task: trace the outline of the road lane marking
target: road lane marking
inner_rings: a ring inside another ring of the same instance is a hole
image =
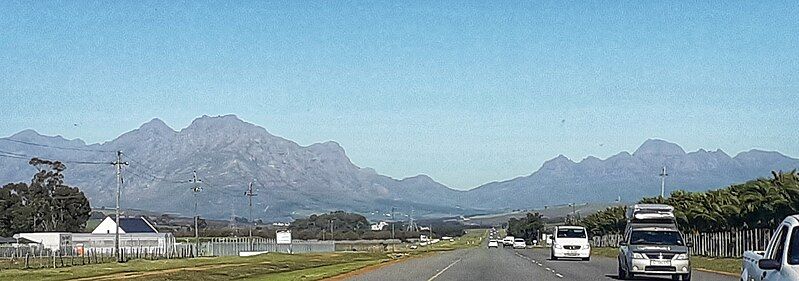
[[[558,274],[555,275],[560,278],[561,278],[565,277],[563,275],[558,273]]]
[[[447,270],[457,263],[461,261],[461,259],[459,259],[450,264],[446,267],[430,278],[426,281],[431,281],[433,280],[439,276]]]

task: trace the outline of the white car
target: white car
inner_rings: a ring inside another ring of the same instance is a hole
[[[516,238],[514,241],[513,246],[514,249],[522,249],[526,248],[526,244],[525,240],[520,238]]]
[[[488,248],[497,248],[499,247],[499,243],[495,240],[490,240],[488,243]]]
[[[502,241],[503,247],[512,247],[515,239],[513,236],[506,236]]]
[[[551,242],[551,259],[556,260],[560,258],[579,258],[586,261],[590,260],[590,245],[588,239],[587,233],[585,228],[577,226],[559,226],[554,229]]]
[[[785,218],[774,233],[765,251],[746,251],[743,255],[743,269],[740,280],[784,281],[791,280],[799,280],[799,215],[795,215]]]

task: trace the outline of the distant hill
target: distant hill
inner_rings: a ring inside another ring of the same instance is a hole
[[[769,175],[771,170],[789,170],[799,167],[799,160],[774,152],[753,150],[731,157],[721,150],[686,152],[678,145],[661,140],[648,140],[633,153],[622,152],[607,159],[589,157],[577,163],[561,155],[546,162],[540,169],[527,176],[486,184],[469,191],[453,190],[424,175],[401,179],[395,179],[353,164],[339,144],[331,141],[304,146],[271,134],[263,128],[243,121],[232,115],[214,117],[204,116],[196,119],[187,127],[176,132],[159,119],[155,119],[110,141],[100,144],[87,144],[78,139],[70,140],[57,136],[43,136],[32,130],[25,130],[6,138],[0,138],[0,151],[55,160],[113,162],[116,150],[122,150],[129,165],[124,170],[125,181],[122,199],[124,207],[193,216],[194,196],[189,181],[194,170],[203,181],[203,191],[198,194],[198,212],[205,217],[220,219],[247,216],[246,186],[254,179],[258,194],[254,199],[254,216],[270,220],[282,220],[336,210],[369,214],[372,218],[383,217],[394,207],[402,214],[412,213],[418,217],[442,217],[503,212],[515,209],[535,209],[574,202],[609,203],[621,196],[622,202],[631,202],[645,196],[653,196],[659,193],[659,171],[665,164],[670,175],[667,180],[668,189],[706,190]],[[85,191],[93,207],[113,207],[116,184],[114,168],[109,164],[86,165],[67,162],[66,182]],[[0,183],[29,181],[36,170],[23,159],[0,157]]]
[[[561,155],[544,163],[540,169],[527,176],[500,182],[492,182],[471,190],[468,205],[473,207],[495,209],[500,208],[511,209],[536,207],[574,202],[612,202],[619,197],[625,202],[632,202],[647,196],[657,196],[660,192],[660,170],[665,166],[669,175],[666,180],[667,192],[677,189],[692,191],[702,191],[742,182],[760,177],[769,177],[772,170],[790,170],[799,168],[799,160],[788,157],[777,152],[751,150],[732,157],[720,150],[708,151],[702,149],[687,154],[679,145],[662,140],[651,139],[644,142],[634,153],[622,152],[603,160],[593,157],[586,158],[579,162],[575,162]]]

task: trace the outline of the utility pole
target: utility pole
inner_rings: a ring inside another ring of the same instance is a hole
[[[665,179],[668,175],[666,171],[666,167],[665,165],[662,169],[662,171],[659,176],[661,177],[661,190],[660,197],[661,199],[665,198]]]
[[[409,217],[409,220],[408,231],[417,232],[418,230],[417,226],[414,220],[414,216],[415,210],[412,209],[411,214]]]
[[[117,160],[113,163],[116,169],[117,185],[116,196],[115,219],[115,225],[116,223],[115,232],[115,238],[114,242],[115,252],[114,254],[118,261],[120,257],[120,243],[119,239],[120,219],[120,206],[121,190],[121,186],[123,182],[121,171],[123,165],[128,165],[128,162],[122,162],[122,152],[117,150]]]
[[[249,184],[248,191],[244,193],[246,194],[244,195],[248,196],[249,202],[248,209],[249,207],[249,219],[251,224],[249,230],[249,237],[251,240],[252,236],[252,233],[255,223],[253,219],[252,212],[252,200],[254,196],[258,195],[254,193],[253,186],[253,179]]]
[[[395,222],[396,224],[395,217],[395,209],[396,208],[392,207],[391,212],[391,221],[392,219],[391,228],[391,235],[392,239],[395,239]]]
[[[331,220],[333,219],[329,220],[330,234],[330,240],[333,240],[334,239],[333,232],[333,220]]]
[[[198,211],[198,201],[197,197],[198,193],[202,190],[201,186],[198,184],[203,181],[198,180],[196,171],[193,171],[193,177],[192,181],[194,184],[193,190],[194,194],[194,217],[195,239],[195,257],[199,256],[199,239],[198,218],[199,218]]]

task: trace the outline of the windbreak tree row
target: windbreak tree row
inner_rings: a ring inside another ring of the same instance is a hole
[[[639,203],[650,203],[667,204],[675,207],[675,214],[678,224],[682,230],[695,233],[702,232],[716,232],[746,229],[773,228],[787,216],[799,213],[799,175],[795,170],[787,173],[779,172],[772,172],[772,179],[762,178],[720,189],[703,192],[688,192],[681,190],[674,191],[668,198],[655,197],[642,199]],[[586,217],[580,222],[594,235],[600,235],[620,233],[624,230],[625,222],[625,207],[612,207]]]

